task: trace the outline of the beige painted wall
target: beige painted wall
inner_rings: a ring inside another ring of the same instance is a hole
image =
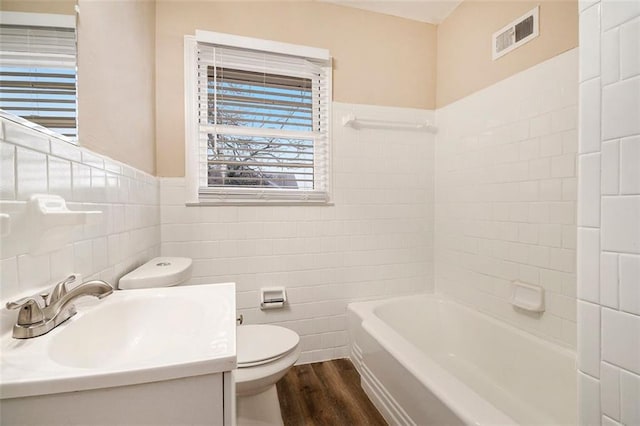
[[[155,141],[155,3],[151,1],[107,1],[79,0],[80,12],[78,24],[78,115],[80,144],[92,150],[126,163],[152,174],[156,173]]]
[[[577,0],[507,1],[466,0],[439,26],[325,3],[302,1],[236,1],[148,0],[80,0],[79,39],[79,128],[81,145],[160,176],[184,176],[183,35],[202,29],[326,48],[330,50],[334,60],[334,100],[342,102],[432,109],[444,106],[576,46],[578,42]],[[494,62],[491,58],[490,46],[492,33],[532,8],[540,3],[541,35],[535,40]],[[1,8],[5,10],[44,11],[51,13],[71,13],[74,0],[29,1],[3,0]]]
[[[157,172],[159,176],[184,176],[184,125],[183,36],[199,29],[267,39],[329,49],[334,59],[333,96],[335,101],[355,103],[434,109],[435,103],[436,26],[390,16],[324,3],[303,1],[263,2],[174,1],[157,0],[156,98]]]
[[[566,51],[578,47],[578,19],[577,0],[504,1],[466,0],[437,28],[437,107],[439,108]],[[528,43],[495,61],[491,59],[491,37],[493,33],[539,4],[540,6],[540,36]]]
[[[0,3],[0,10],[8,11],[21,12],[40,13],[61,14],[74,15],[75,13],[74,7],[77,1],[73,0],[2,0]]]

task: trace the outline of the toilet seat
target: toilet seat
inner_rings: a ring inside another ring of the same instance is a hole
[[[237,362],[238,368],[246,368],[253,367],[273,362],[287,355],[296,349],[300,340],[298,334],[286,328],[277,326],[260,324],[261,325],[245,325],[237,327]]]
[[[300,339],[297,333],[283,327],[271,325],[244,325],[237,327],[237,368],[234,372],[234,380],[236,384],[236,394],[240,397],[260,394],[275,386],[276,382],[283,377],[298,359],[300,352]]]
[[[247,368],[254,367],[274,362],[284,357],[285,357],[294,350],[295,350],[295,347],[283,354],[267,359],[253,362],[237,363],[237,368],[241,369],[242,368]]]

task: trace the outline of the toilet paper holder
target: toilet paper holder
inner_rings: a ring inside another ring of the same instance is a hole
[[[283,307],[287,300],[286,291],[284,287],[266,287],[261,289],[261,300],[260,307],[262,310],[269,309],[275,309]]]

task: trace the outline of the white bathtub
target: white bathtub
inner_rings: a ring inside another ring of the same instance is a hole
[[[349,304],[348,313],[352,360],[361,374],[363,388],[391,425],[457,425],[461,424],[494,425],[516,424],[527,425],[560,425],[577,423],[575,353],[526,333],[469,308],[437,295],[419,295],[378,301]]]

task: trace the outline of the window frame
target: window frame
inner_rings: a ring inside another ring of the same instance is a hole
[[[186,206],[223,205],[332,205],[331,117],[332,91],[332,73],[331,58],[328,50],[317,48],[207,31],[196,30],[195,36],[189,35],[184,36],[184,77],[185,99],[185,174]],[[326,198],[305,197],[304,193],[319,194],[313,191],[263,188],[250,187],[246,188],[223,188],[217,198],[202,198],[199,191],[201,147],[199,141],[200,135],[198,95],[198,68],[197,43],[207,43],[229,48],[236,48],[301,57],[306,59],[323,61],[328,65],[321,67],[326,71],[328,99],[326,104],[327,118],[326,135],[327,139],[326,146],[327,162],[325,179],[326,183]]]

